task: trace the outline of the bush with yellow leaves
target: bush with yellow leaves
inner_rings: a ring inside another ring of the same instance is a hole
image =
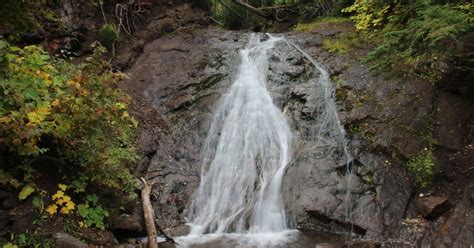
[[[131,193],[135,187],[130,164],[136,161],[137,155],[133,142],[133,130],[138,124],[127,112],[129,97],[117,88],[115,83],[123,78],[123,74],[111,71],[108,63],[101,58],[106,49],[97,44],[93,45],[96,52],[82,63],[77,65],[61,59],[53,58],[37,46],[15,47],[0,38],[0,151],[8,152],[23,161],[16,166],[28,165],[34,158],[44,155],[52,156],[62,162],[58,170],[74,172],[64,176],[76,186],[75,191],[84,191],[87,184],[92,183],[101,187],[108,187]],[[0,168],[0,184],[6,184],[13,180],[1,180],[10,171],[18,170],[18,168]],[[24,178],[20,175],[16,178]]]
[[[48,206],[45,210],[45,211],[51,215],[58,213],[58,209],[60,209],[60,213],[66,215],[70,214],[75,208],[75,204],[72,200],[70,196],[66,194],[67,186],[63,184],[59,184],[58,187],[58,191],[53,195],[52,196],[53,203]]]

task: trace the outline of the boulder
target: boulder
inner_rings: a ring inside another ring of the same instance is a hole
[[[139,216],[134,214],[130,215],[112,216],[111,216],[108,221],[110,230],[117,230],[117,229],[129,231],[134,232],[140,232],[144,230],[144,229],[141,224],[142,220],[143,219]]]
[[[418,210],[419,214],[426,218],[436,218],[450,209],[450,205],[447,198],[445,197],[427,196],[429,197],[420,197],[416,199],[415,204]]]
[[[88,247],[87,244],[72,236],[66,233],[60,232],[58,233],[53,234],[53,238],[55,239],[56,246],[62,248],[86,248]]]
[[[23,233],[31,227],[31,224],[35,217],[35,213],[30,212],[22,215],[14,216],[12,219],[12,226],[11,228],[12,232],[18,234]]]

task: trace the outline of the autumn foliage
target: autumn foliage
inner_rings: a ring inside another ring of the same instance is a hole
[[[90,183],[131,192],[133,187],[133,178],[128,167],[136,158],[136,151],[132,144],[133,130],[137,123],[127,112],[128,97],[116,87],[115,83],[124,76],[120,73],[113,73],[106,62],[100,58],[105,49],[99,45],[95,45],[95,53],[84,62],[77,65],[61,59],[54,58],[37,46],[27,46],[23,48],[12,46],[4,40],[0,40],[0,150],[14,155],[23,159],[23,165],[27,165],[31,158],[46,155],[55,157],[62,162],[64,171],[73,169],[74,173],[70,180],[77,191],[82,191]],[[7,171],[15,168],[3,168]]]

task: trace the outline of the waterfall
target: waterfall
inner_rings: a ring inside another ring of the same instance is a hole
[[[320,147],[324,147],[334,153],[335,151],[340,154],[339,162],[340,160],[346,165],[345,182],[345,188],[341,190],[346,192],[344,201],[343,201],[345,209],[345,222],[351,222],[352,216],[352,198],[351,190],[353,187],[352,182],[353,178],[352,167],[352,158],[348,150],[348,145],[346,137],[346,133],[344,128],[340,121],[336,107],[335,100],[335,93],[329,77],[329,73],[315,60],[311,56],[298,46],[289,40],[284,40],[291,46],[292,46],[301,53],[304,57],[310,61],[319,73],[319,77],[317,81],[315,81],[314,89],[316,90],[317,102],[316,104],[317,108],[316,112],[319,113],[318,120],[309,132],[309,139],[316,141],[320,143]]]
[[[285,168],[290,159],[291,151],[291,134],[290,129],[281,110],[274,104],[266,85],[269,63],[268,53],[282,38],[271,37],[265,41],[261,41],[257,35],[253,34],[246,48],[240,51],[241,62],[236,79],[228,91],[219,102],[218,108],[213,118],[207,139],[204,145],[204,159],[202,168],[200,185],[193,197],[189,212],[189,219],[192,224],[191,234],[220,233],[242,233],[247,232],[252,233],[275,232],[283,231],[287,229],[286,219],[281,191],[282,180]]]
[[[290,162],[292,133],[283,113],[274,103],[267,87],[271,50],[279,43],[287,44],[297,50],[312,63],[318,72],[319,78],[313,79],[317,107],[314,113],[317,117],[313,127],[308,130],[308,139],[317,142],[319,148],[327,150],[327,154],[340,154],[339,161],[345,161],[347,170],[346,177],[346,198],[344,202],[347,209],[346,218],[350,218],[351,159],[348,152],[344,129],[340,122],[334,99],[334,91],[327,71],[299,47],[286,39],[270,36],[267,40],[261,41],[258,35],[252,34],[247,46],[240,51],[240,63],[238,72],[232,85],[219,101],[203,149],[203,159],[200,185],[192,197],[187,217],[191,230],[189,236],[179,238],[181,247],[231,247],[286,247],[285,244],[296,245],[297,230],[288,229],[281,189],[286,166]],[[208,246],[215,241],[214,246]]]

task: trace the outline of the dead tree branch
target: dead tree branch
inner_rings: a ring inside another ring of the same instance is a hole
[[[260,9],[256,8],[252,6],[247,3],[243,2],[240,0],[232,0],[232,2],[238,5],[247,9],[255,14],[256,14],[262,17],[267,18],[272,18],[272,16],[265,12]]]
[[[143,188],[141,192],[142,207],[143,207],[145,223],[147,232],[148,244],[148,248],[158,248],[157,237],[157,233],[155,223],[155,214],[151,203],[150,196],[153,184],[149,184],[142,176],[141,180],[143,183]]]

